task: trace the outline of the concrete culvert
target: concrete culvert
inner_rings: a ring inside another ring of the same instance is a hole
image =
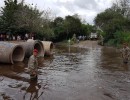
[[[14,50],[12,54],[12,57],[13,61],[23,61],[25,54],[25,52],[23,48],[24,47],[18,46],[15,48],[14,49]],[[23,57],[23,55],[24,55],[24,56]]]
[[[20,45],[13,43],[4,42],[0,42],[0,62],[3,63],[11,63],[12,64],[16,61],[23,61],[24,59],[25,53],[24,48]]]
[[[49,56],[53,55],[53,52],[54,46],[53,42],[49,41],[42,41],[43,45],[45,49],[45,56]]]
[[[38,55],[44,57],[44,52],[45,54],[44,48],[42,44],[43,43],[37,42],[34,44],[34,49],[37,49],[38,51]],[[42,50],[42,48],[43,48],[43,49]]]
[[[30,40],[26,40],[28,41],[21,44],[23,45],[25,49],[25,53],[26,57],[30,57],[33,53],[33,49],[37,49],[38,51],[38,56],[40,56],[44,57],[45,49],[44,51],[44,46],[43,46],[41,41],[37,40],[36,40],[28,39]]]
[[[22,45],[25,51],[25,57],[27,57],[27,58],[31,56],[33,53],[33,49],[37,49],[38,51],[38,56],[40,56],[44,57],[44,55],[45,51],[41,41],[38,40],[28,39],[27,42],[22,42],[20,41],[16,42],[12,42],[14,43]]]

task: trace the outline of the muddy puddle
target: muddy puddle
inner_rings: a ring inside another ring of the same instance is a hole
[[[51,57],[40,58],[39,61],[39,66],[38,71],[39,69],[38,81],[33,81],[32,83],[29,79],[29,74],[24,70],[27,66],[28,59],[26,59],[21,63],[17,63],[13,65],[4,64],[0,64],[0,100],[130,100],[130,67],[130,63],[127,65],[123,65],[120,57],[120,53],[118,49],[111,48],[105,47],[96,47],[80,48],[58,45],[55,48],[55,54]]]

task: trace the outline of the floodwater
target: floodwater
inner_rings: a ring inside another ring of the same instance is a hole
[[[79,48],[71,47],[67,46],[67,47],[61,45],[57,45],[55,48],[55,54],[51,57],[40,58],[39,61],[39,72],[38,81],[33,81],[32,83],[29,79],[29,76],[25,69],[27,67],[27,63],[28,59],[21,63],[17,63],[13,65],[1,64],[0,65],[0,100],[130,100],[130,63],[127,65],[123,65],[120,57],[120,53],[118,49],[116,49],[108,47],[93,47]]]

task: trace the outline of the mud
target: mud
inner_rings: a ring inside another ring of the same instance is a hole
[[[95,42],[90,42],[89,40],[90,44],[91,45],[83,44],[85,45],[79,44],[78,43],[78,47],[65,46],[61,45],[56,45],[55,49],[55,53],[53,56],[39,59],[39,65],[38,80],[36,81],[30,81],[29,76],[25,69],[27,66],[28,59],[25,59],[24,62],[20,63],[20,62],[13,65],[1,64],[0,65],[0,100],[56,100],[130,100],[130,94],[129,96],[130,90],[130,63],[127,64],[129,65],[124,65],[120,56],[120,54],[119,49],[114,49],[116,48],[98,46],[95,44],[95,46],[91,44],[92,43],[97,43]]]

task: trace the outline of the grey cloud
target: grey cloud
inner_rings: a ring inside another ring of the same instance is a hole
[[[72,12],[72,13],[77,11],[78,10],[87,10],[85,11],[90,10],[96,12],[100,12],[104,10],[106,8],[105,5],[103,5],[103,9],[99,4],[99,3],[103,3],[103,1],[98,1],[98,2],[95,0],[76,0],[72,1],[62,2],[58,1],[57,0],[56,5],[61,7],[61,6],[65,7],[68,11]],[[105,0],[104,1],[105,4]]]
[[[73,2],[69,1],[65,2],[59,2],[58,0],[57,5],[60,6],[64,6],[68,11],[75,12],[75,10],[79,9],[83,10],[81,9],[86,10],[90,10],[94,11],[92,10],[97,11],[99,10],[98,3],[94,0],[74,0]]]
[[[75,0],[71,1],[71,0],[66,2],[58,1],[56,3],[55,2],[56,6],[60,7],[58,8],[63,7],[71,13],[73,13],[71,14],[77,13],[82,16],[84,16],[85,19],[90,23],[92,23],[92,21],[96,15],[97,14],[101,12],[107,8],[110,4],[108,4],[109,2],[104,1],[106,0],[98,0],[100,1],[94,0]]]
[[[75,0],[74,3],[76,5],[80,8],[85,9],[91,10],[99,8],[97,6],[97,2],[96,4],[95,0]]]
[[[59,2],[59,0],[56,4],[58,5],[56,6],[65,7],[68,11],[73,12],[74,12],[75,8],[75,4],[74,3],[69,1],[65,2]]]

